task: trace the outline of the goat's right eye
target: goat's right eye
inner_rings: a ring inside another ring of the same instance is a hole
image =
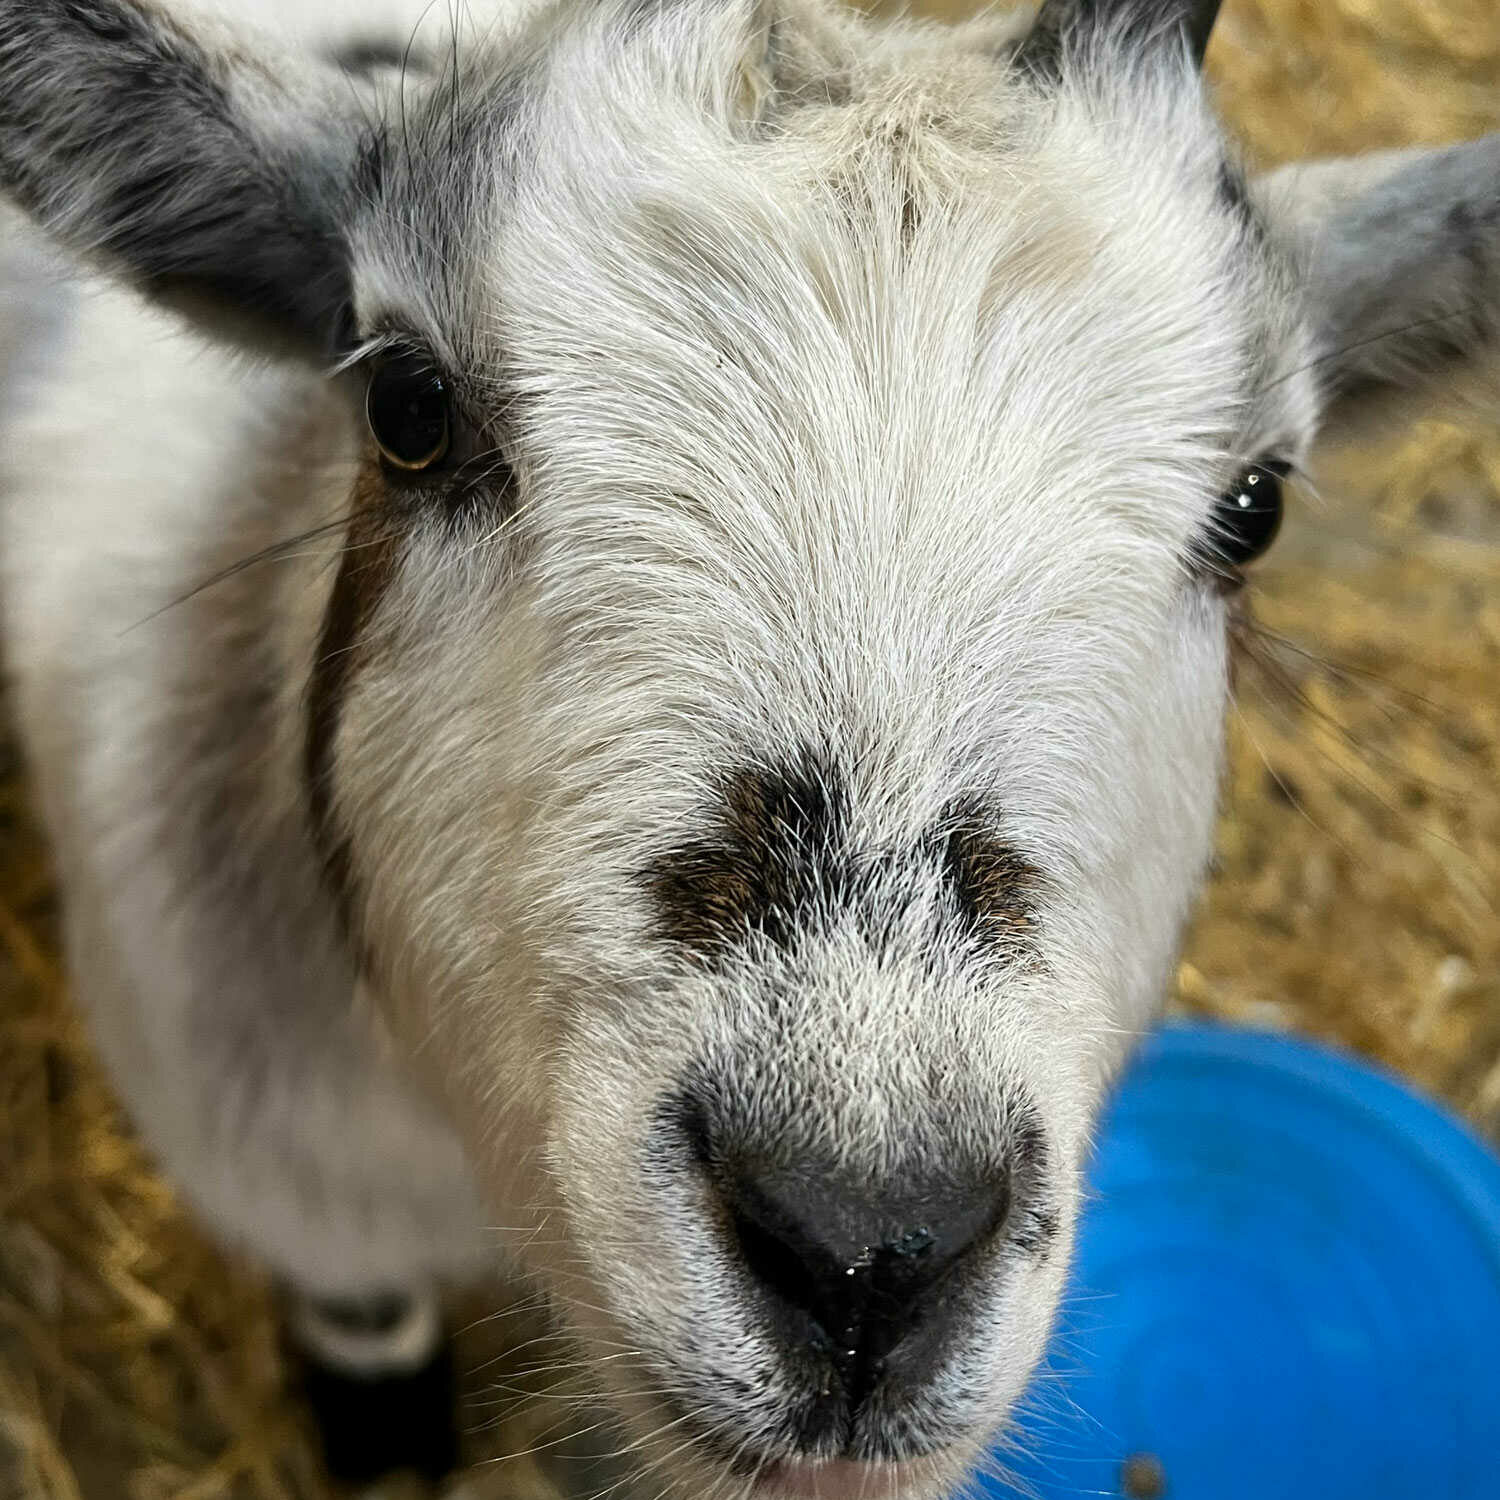
[[[408,472],[428,470],[438,465],[448,453],[451,436],[450,398],[442,376],[429,359],[417,352],[403,352],[383,360],[372,372],[367,390],[366,411],[369,428],[383,458],[393,467]]]

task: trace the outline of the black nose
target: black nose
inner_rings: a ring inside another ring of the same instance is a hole
[[[851,1406],[857,1408],[883,1374],[888,1354],[934,1316],[942,1304],[942,1286],[959,1265],[992,1240],[1007,1214],[1008,1185],[989,1179],[964,1186],[885,1190],[825,1170],[743,1165],[717,1174],[745,1263],[760,1286],[780,1306],[783,1326],[830,1360]]]

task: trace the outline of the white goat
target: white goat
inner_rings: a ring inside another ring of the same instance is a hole
[[[105,280],[48,278],[30,251],[10,256],[3,604],[20,717],[58,854],[73,978],[140,1129],[205,1217],[297,1290],[302,1336],[329,1361],[406,1393],[438,1337],[425,1287],[484,1268],[497,1250],[548,1298],[657,1485],[680,1495],[935,1497],[957,1483],[1027,1383],[1058,1302],[1079,1200],[1079,1171],[1100,1094],[1160,1002],[1210,846],[1239,570],[1275,533],[1282,475],[1304,459],[1321,416],[1488,351],[1500,302],[1500,142],[1315,167],[1247,188],[1206,105],[1197,72],[1213,0],[1070,0],[960,29],[862,20],[819,0],[558,0],[456,32],[451,44],[332,58],[222,36],[144,0],[0,0],[0,185]],[[336,1463],[397,1461],[417,1453],[413,1419],[329,1439]]]

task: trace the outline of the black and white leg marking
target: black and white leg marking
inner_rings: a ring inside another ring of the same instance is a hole
[[[327,1467],[335,1479],[366,1482],[395,1471],[412,1470],[436,1480],[451,1472],[457,1461],[452,1355],[445,1338],[435,1293],[402,1291],[335,1299],[292,1295],[289,1316],[290,1333],[303,1362],[303,1386],[320,1428]]]

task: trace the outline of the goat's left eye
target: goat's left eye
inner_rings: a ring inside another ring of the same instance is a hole
[[[1236,568],[1252,561],[1269,549],[1280,528],[1283,508],[1282,484],[1291,467],[1279,461],[1268,460],[1249,466],[1215,504],[1203,545],[1208,561],[1222,567]]]
[[[447,454],[451,437],[450,401],[447,387],[436,367],[423,354],[402,352],[381,362],[372,372],[367,390],[366,413],[370,431],[385,460],[397,469],[420,472],[437,466]]]

